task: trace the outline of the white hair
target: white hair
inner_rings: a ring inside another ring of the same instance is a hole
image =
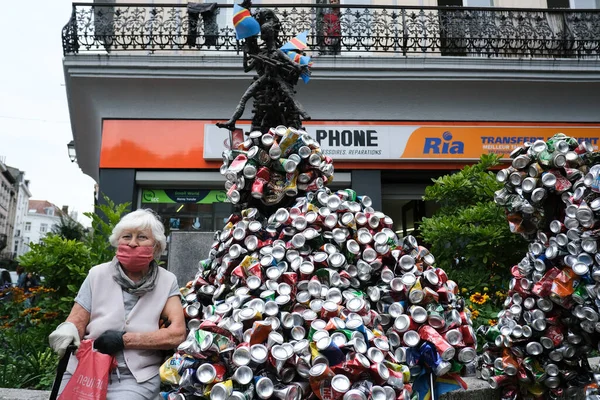
[[[158,246],[155,250],[155,257],[159,257],[166,248],[166,237],[164,233],[164,226],[152,209],[138,209],[124,216],[114,228],[109,238],[110,243],[114,248],[118,247],[118,241],[124,230],[138,230],[150,228],[152,232],[152,235]]]

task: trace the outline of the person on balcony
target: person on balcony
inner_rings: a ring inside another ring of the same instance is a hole
[[[112,261],[93,267],[81,287],[70,314],[65,322],[61,323],[49,337],[50,346],[62,357],[70,344],[79,345],[81,339],[94,339],[94,346],[98,351],[115,356],[119,366],[111,374],[109,381],[107,399],[124,399],[131,400],[154,399],[159,395],[160,383],[159,368],[162,361],[161,350],[173,349],[185,339],[185,323],[176,276],[157,265],[156,260],[165,249],[166,243],[163,224],[151,210],[141,209],[128,214],[115,226],[109,239],[111,245],[117,248],[116,255]],[[63,390],[76,369],[77,358],[71,355],[59,392]],[[171,322],[163,327],[159,326],[161,318]]]

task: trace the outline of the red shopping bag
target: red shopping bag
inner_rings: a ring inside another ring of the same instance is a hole
[[[107,388],[109,381],[109,375],[111,370],[117,367],[116,359],[112,356],[101,353],[93,349],[93,340],[82,340],[79,348],[76,354],[78,361],[78,365],[73,375],[57,400],[105,400],[107,395]]]

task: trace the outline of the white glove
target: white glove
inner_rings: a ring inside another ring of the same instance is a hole
[[[79,348],[80,342],[79,333],[76,327],[73,323],[69,322],[62,322],[49,336],[49,343],[51,348],[58,354],[59,358],[62,358],[64,355],[68,346],[72,344]]]

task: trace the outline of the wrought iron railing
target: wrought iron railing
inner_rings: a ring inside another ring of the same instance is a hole
[[[517,9],[495,8],[326,5],[305,4],[285,5],[267,5],[277,13],[282,25],[280,37],[282,42],[308,29],[308,53],[342,55],[355,52],[384,53],[402,55],[431,53],[453,56],[517,57],[559,57],[598,58],[600,54],[600,10],[542,9]],[[218,5],[212,10],[196,13],[185,5],[161,4],[104,4],[74,3],[71,17],[62,32],[64,54],[74,54],[86,52],[144,51],[150,53],[169,51],[240,51],[232,23],[232,5]]]

